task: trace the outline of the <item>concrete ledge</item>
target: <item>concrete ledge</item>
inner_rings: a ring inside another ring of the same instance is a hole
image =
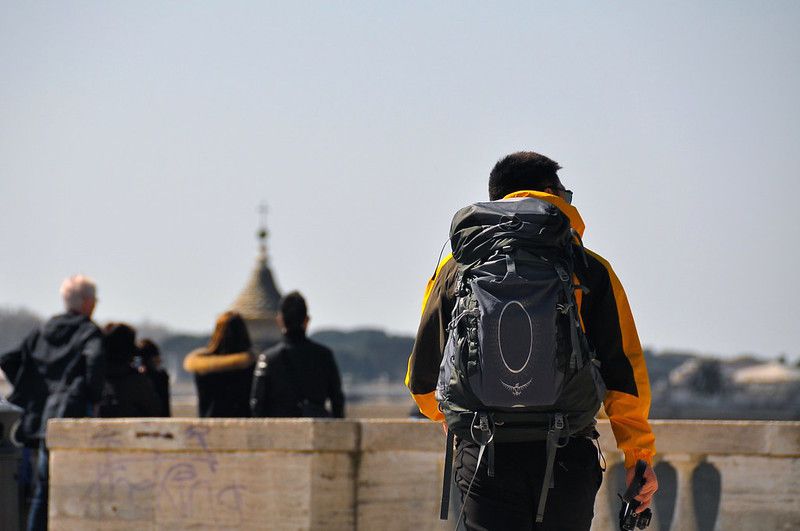
[[[112,450],[123,448],[129,451],[148,450],[161,452],[202,450],[215,451],[278,451],[282,450],[323,452],[327,451],[356,452],[360,428],[358,422],[322,419],[166,419],[101,419],[51,420],[48,424],[47,442],[51,449],[74,450]]]
[[[656,438],[656,445],[659,452],[714,455],[756,455],[781,457],[800,456],[800,422],[738,421],[655,420],[651,422]]]
[[[425,421],[377,419],[364,420],[292,419],[61,419],[48,422],[48,443],[51,449],[112,450],[122,446],[128,450],[177,451],[200,449],[216,451],[266,451],[271,450],[351,452],[397,450],[420,451],[440,451],[445,441],[440,424]],[[672,453],[729,455],[800,456],[800,422],[665,420],[655,420],[651,422],[660,452],[666,449]],[[615,444],[609,421],[600,419],[598,426],[604,450],[614,450]]]
[[[84,419],[51,421],[48,425],[48,442],[51,452],[50,528],[54,530],[115,529],[227,529],[433,531],[452,529],[455,523],[438,521],[445,438],[439,423],[408,420],[224,419]],[[653,421],[660,459],[672,463],[679,474],[678,527],[682,530],[693,504],[685,487],[696,465],[703,461],[713,464],[722,476],[717,529],[800,529],[800,422],[702,421]],[[595,530],[612,529],[615,486],[605,482],[596,509]],[[616,450],[609,422],[600,421],[601,445],[608,456]]]
[[[360,449],[365,452],[374,451],[386,451],[391,450],[444,452],[445,442],[445,435],[440,424],[423,420],[402,420],[376,419],[368,420],[360,420],[361,434]]]

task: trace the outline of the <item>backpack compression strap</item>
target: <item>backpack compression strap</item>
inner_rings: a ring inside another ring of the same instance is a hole
[[[547,434],[546,453],[546,468],[540,494],[536,518],[536,523],[541,523],[543,519],[547,497],[552,484],[553,469],[557,448],[562,447],[567,443],[559,445],[559,440],[565,433],[568,441],[569,430],[566,426],[564,416],[556,413],[553,425]]]
[[[452,430],[448,430],[447,437],[445,456],[443,480],[442,495],[440,510],[440,520],[448,520],[450,494],[452,478],[453,458],[454,434]]]
[[[570,369],[580,369],[583,365],[583,358],[581,348],[580,338],[578,334],[578,330],[580,323],[574,303],[574,286],[569,275],[563,267],[557,265],[556,270],[562,282],[566,299],[566,303],[563,308],[564,313],[568,316],[570,328],[572,351],[569,364]]]

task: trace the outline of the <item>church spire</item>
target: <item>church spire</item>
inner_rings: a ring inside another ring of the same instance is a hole
[[[261,203],[257,210],[260,218],[258,230],[256,232],[258,243],[258,255],[255,266],[246,284],[232,305],[230,309],[240,313],[246,322],[254,347],[258,349],[265,349],[280,340],[281,332],[277,324],[276,317],[280,307],[281,295],[278,289],[273,275],[267,262],[267,248],[266,241],[269,233],[267,229],[266,221],[267,207],[265,203]]]

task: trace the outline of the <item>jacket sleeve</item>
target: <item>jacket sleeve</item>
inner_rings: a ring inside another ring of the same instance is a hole
[[[340,373],[334,356],[332,351],[328,350],[329,365],[328,392],[328,397],[331,401],[332,415],[335,418],[344,418],[344,409],[345,399],[342,390]]]
[[[442,261],[433,277],[429,280],[423,297],[422,316],[408,364],[405,382],[421,412],[430,419],[436,421],[444,421],[444,416],[438,408],[438,403],[435,397],[435,393],[442,356],[447,339],[446,328],[449,323],[454,302],[452,293],[455,265],[451,254]]]
[[[86,388],[89,401],[93,403],[98,403],[101,399],[105,381],[105,375],[106,369],[105,356],[103,348],[102,333],[98,330],[89,337],[83,345],[82,353],[86,362]]]
[[[39,335],[38,329],[30,333],[20,344],[16,349],[0,354],[0,368],[5,374],[7,380],[13,385],[17,382],[26,357],[32,350]]]
[[[258,357],[256,363],[253,376],[253,382],[251,387],[250,404],[251,413],[252,417],[265,417],[267,413],[266,402],[267,381],[266,383],[268,365],[266,353],[261,353]]]
[[[4,373],[8,381],[13,384],[16,380],[22,365],[24,343],[17,348],[10,351],[0,354],[0,368]]]
[[[651,463],[655,450],[655,439],[648,421],[651,397],[649,381],[645,360],[627,297],[621,283],[608,262],[597,254],[589,252],[589,258],[596,266],[597,273],[590,285],[591,291],[585,298],[581,311],[588,338],[594,347],[600,364],[600,371],[608,390],[603,403],[619,448],[625,453],[625,467],[632,467],[639,458]]]

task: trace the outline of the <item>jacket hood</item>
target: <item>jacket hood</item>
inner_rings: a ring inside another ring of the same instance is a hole
[[[55,316],[48,321],[43,327],[42,334],[48,343],[58,346],[67,343],[72,337],[76,331],[80,327],[90,319],[86,316],[74,313],[67,313]]]
[[[517,198],[532,197],[546,201],[552,204],[558,208],[569,218],[572,228],[575,229],[582,238],[585,229],[585,225],[580,214],[576,208],[557,196],[545,192],[530,190],[522,190],[506,195],[502,200]]]

